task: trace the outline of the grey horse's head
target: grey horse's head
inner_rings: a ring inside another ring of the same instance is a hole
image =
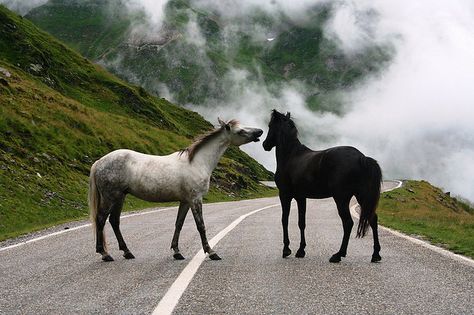
[[[218,118],[219,124],[226,134],[231,144],[232,145],[239,146],[251,142],[257,142],[261,139],[258,138],[263,134],[263,130],[258,128],[254,128],[241,125],[237,120],[232,120],[225,122]]]

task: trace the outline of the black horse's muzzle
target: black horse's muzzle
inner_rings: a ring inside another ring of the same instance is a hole
[[[269,144],[267,140],[265,140],[262,145],[265,151],[271,151],[271,150],[273,147],[273,145]]]

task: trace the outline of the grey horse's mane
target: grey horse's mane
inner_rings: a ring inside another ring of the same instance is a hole
[[[189,162],[193,162],[192,161],[194,157],[200,149],[215,138],[224,130],[226,125],[230,126],[234,126],[240,123],[236,119],[232,119],[223,126],[219,128],[209,131],[197,137],[193,143],[189,146],[186,148],[181,150],[179,154],[181,155],[187,151],[188,155]]]

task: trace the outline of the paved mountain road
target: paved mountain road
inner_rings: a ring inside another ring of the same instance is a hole
[[[305,259],[297,259],[293,255],[286,259],[281,258],[282,243],[281,212],[279,205],[262,210],[246,218],[218,242],[215,249],[224,260],[216,261],[205,259],[174,309],[174,314],[202,314],[206,313],[227,314],[327,314],[331,313],[344,314],[474,314],[474,264],[468,261],[462,262],[406,240],[384,230],[380,231],[382,263],[371,264],[372,238],[370,234],[363,239],[351,238],[347,256],[340,264],[330,264],[327,259],[339,248],[342,235],[342,227],[332,199],[309,200],[307,214],[307,254]],[[30,314],[95,313],[150,314],[201,247],[200,238],[190,213],[181,232],[180,247],[187,260],[174,261],[169,247],[174,227],[176,208],[167,210],[129,217],[122,220],[122,231],[129,247],[137,258],[133,261],[122,258],[109,224],[106,232],[114,262],[104,263],[94,252],[94,241],[90,227],[77,229],[12,248],[0,248],[0,314]],[[209,240],[242,215],[278,203],[277,197],[228,203],[209,204],[204,206],[204,214]],[[292,204],[290,223],[290,237],[293,254],[297,250],[299,242],[296,205]]]

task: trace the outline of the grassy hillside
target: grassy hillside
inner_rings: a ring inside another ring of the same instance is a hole
[[[386,226],[403,232],[409,234],[424,238],[435,244],[446,248],[458,253],[474,258],[474,208],[467,204],[455,198],[450,197],[438,188],[434,187],[425,181],[406,181],[402,187],[393,191],[383,193],[378,210],[380,223]]]
[[[153,154],[165,154],[186,147],[197,134],[212,128],[211,124],[195,113],[174,105],[163,99],[154,98],[141,88],[129,85],[103,70],[42,31],[28,21],[0,6],[0,240],[33,230],[77,218],[84,218],[87,214],[87,194],[89,169],[92,162],[113,149],[126,148]],[[239,149],[235,148],[227,153],[212,176],[212,186],[207,201],[260,196],[272,192],[259,184],[258,180],[269,178],[270,173]],[[135,209],[151,205],[129,197],[125,209]]]
[[[370,74],[377,73],[390,58],[390,49],[386,47],[369,47],[352,56],[348,56],[331,40],[324,34],[324,24],[331,17],[332,9],[330,4],[315,6],[307,13],[310,17],[303,23],[296,23],[282,13],[278,18],[258,10],[244,19],[239,18],[231,19],[220,17],[217,13],[204,11],[193,7],[188,0],[170,0],[167,4],[164,26],[159,30],[153,29],[139,12],[129,13],[121,0],[94,1],[52,0],[31,11],[26,17],[42,28],[69,44],[89,58],[105,65],[116,74],[139,85],[156,94],[161,94],[160,83],[164,83],[179,103],[203,104],[207,98],[225,99],[231,89],[223,78],[233,69],[246,70],[250,75],[248,79],[257,82],[265,81],[273,94],[278,93],[281,84],[296,79],[306,84],[308,106],[316,110],[338,111],[338,103],[334,101],[334,91],[353,85]],[[205,43],[204,48],[196,44],[196,39],[189,32],[190,27],[201,34]],[[130,25],[143,27],[141,32],[130,33]],[[266,39],[266,32],[275,39],[271,42]],[[153,36],[144,33],[151,28]]]

